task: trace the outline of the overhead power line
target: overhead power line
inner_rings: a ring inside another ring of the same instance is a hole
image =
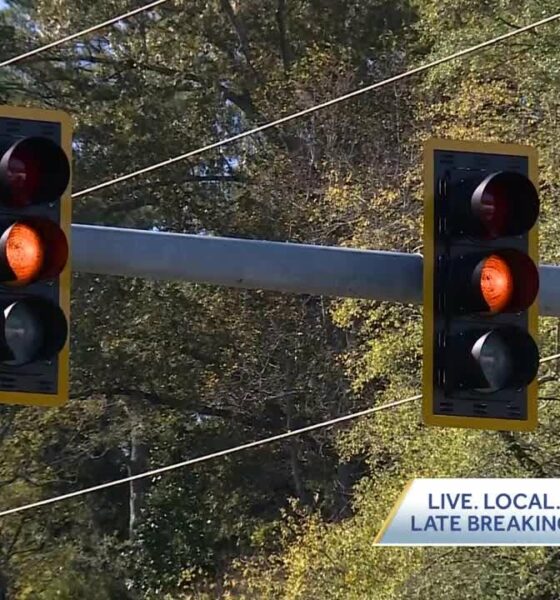
[[[104,28],[156,7],[170,0],[156,0],[156,1],[119,15],[115,17],[59,39],[29,51],[0,62],[0,67],[12,65],[25,59],[39,54],[50,49],[57,47],[65,43],[97,31]]]
[[[115,480],[87,488],[2,511],[0,513],[0,517],[22,512],[43,506],[55,503],[116,486],[140,479],[151,477],[171,471],[233,454],[249,449],[262,446],[313,431],[330,427],[384,410],[393,408],[421,399],[422,395],[420,394],[405,399],[373,407],[354,413],[265,438],[205,455],[151,470],[138,474]]]
[[[11,515],[81,496],[98,491],[110,488],[133,481],[150,477],[189,466],[205,462],[253,448],[262,446],[313,431],[330,427],[362,417],[370,415],[380,411],[393,408],[422,399],[422,394],[418,394],[408,398],[373,407],[360,411],[290,431],[194,458],[126,477],[46,499],[0,511],[0,517]],[[540,359],[541,364],[560,359],[560,353]]]
[[[219,451],[144,472],[79,490],[1,511],[0,517],[22,512],[74,498],[98,491],[110,488],[136,480],[151,477],[182,468],[205,462],[253,448],[262,446],[313,431],[330,427],[362,417],[370,415],[380,411],[393,408],[422,399],[422,393],[408,398],[381,405],[297,429]],[[542,358],[539,362],[543,364],[560,358],[560,353]]]
[[[540,362],[541,364],[546,363],[551,361],[560,359],[560,354],[556,354],[544,358],[540,360]]]
[[[426,71],[432,68],[462,57],[475,53],[503,41],[559,19],[560,12],[553,15],[507,33],[433,61],[407,71],[308,108],[280,118],[265,124],[199,148],[101,183],[74,193],[72,198],[78,198],[151,172],[211,150],[216,149],[255,134],[261,132],[342,102]]]

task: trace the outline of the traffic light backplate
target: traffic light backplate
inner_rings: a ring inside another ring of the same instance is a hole
[[[71,118],[66,114],[58,111],[7,106],[0,106],[0,403],[21,404],[40,406],[60,406],[69,399],[69,323],[70,295],[71,160],[72,150]]]
[[[536,221],[539,213],[537,158],[534,148],[521,145],[430,139],[424,146],[424,260],[423,301],[424,323],[423,414],[425,423],[439,426],[521,431],[535,429],[537,422],[537,385],[538,351],[536,346],[538,273]]]

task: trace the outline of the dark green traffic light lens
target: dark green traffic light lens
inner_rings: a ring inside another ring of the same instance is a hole
[[[68,331],[66,318],[62,310],[56,305],[46,300],[37,298],[32,298],[14,302],[5,307],[3,311],[3,363],[18,366],[42,359],[48,360],[60,352],[66,342]]]
[[[511,378],[514,370],[514,361],[511,350],[502,338],[494,332],[489,332],[477,340],[472,349],[472,354],[478,364],[482,376],[487,384],[484,391],[497,391],[507,386],[508,382]]]
[[[474,375],[473,381],[465,381],[473,388],[483,392],[494,392],[505,389],[516,389],[530,384],[536,377],[539,366],[539,354],[538,349],[532,337],[524,331],[516,327],[503,327],[486,333],[477,338],[472,346],[470,353],[475,365],[474,369],[471,371]]]
[[[4,362],[13,365],[20,365],[28,363],[35,359],[44,344],[45,333],[45,329],[39,315],[31,306],[24,302],[17,302],[8,306],[4,311],[4,337],[7,348],[13,358]]]

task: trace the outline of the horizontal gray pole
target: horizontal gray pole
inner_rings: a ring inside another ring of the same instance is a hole
[[[421,255],[267,241],[251,240],[82,225],[72,225],[73,270],[81,272],[213,284],[239,288],[260,289],[291,293],[362,298],[416,304],[422,304],[422,259]],[[545,315],[560,316],[560,267],[540,266],[541,285],[540,300],[540,312]]]

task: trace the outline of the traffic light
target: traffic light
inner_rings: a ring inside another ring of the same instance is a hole
[[[0,106],[0,403],[57,406],[67,402],[69,389],[69,350],[70,252],[71,200],[70,196],[71,122],[66,114],[56,111]]]
[[[532,430],[537,424],[537,376],[539,355],[535,339],[537,332],[537,296],[539,287],[536,224],[539,213],[536,152],[527,146],[429,139],[425,146],[424,259],[424,322],[423,413],[426,424],[454,427],[509,430]]]

